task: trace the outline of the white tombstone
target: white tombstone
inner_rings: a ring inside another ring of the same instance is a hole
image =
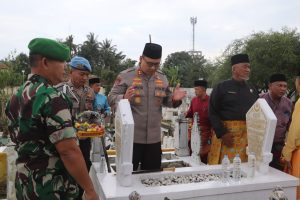
[[[200,130],[198,126],[198,113],[195,113],[193,119],[193,123],[191,135],[191,143],[192,155],[191,155],[193,162],[194,162],[198,164],[199,163],[200,165],[201,161],[200,156],[199,151],[200,153],[201,143]]]
[[[179,156],[189,156],[188,139],[188,120],[183,117],[185,116],[180,116],[177,121],[175,128],[174,134],[175,142],[175,154]]]
[[[249,110],[246,115],[247,133],[248,143],[247,152],[248,154],[253,153],[255,154],[258,168],[261,173],[267,173],[269,168],[269,164],[272,159],[272,155],[271,150],[275,132],[276,127],[277,119],[275,115],[265,99],[261,98],[255,102]]]
[[[121,99],[118,104],[115,117],[115,135],[116,157],[116,163],[117,179],[118,183],[122,186],[131,186],[132,182],[132,173],[133,169],[132,160],[133,147],[134,129],[134,122],[130,105],[128,99]]]

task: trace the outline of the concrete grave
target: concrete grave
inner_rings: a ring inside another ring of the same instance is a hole
[[[180,116],[177,120],[174,133],[175,141],[175,151],[176,155],[181,156],[189,156],[188,139],[188,126],[187,119],[182,115],[180,115]]]
[[[118,104],[116,113],[115,118],[115,135],[116,157],[116,163],[117,179],[119,184],[123,186],[130,186],[132,183],[132,173],[133,169],[132,160],[133,145],[134,133],[134,122],[130,105],[128,99],[122,99]]]
[[[199,154],[201,146],[201,136],[200,138],[201,131],[198,126],[198,119],[199,117],[197,111],[194,115],[193,119],[193,124],[191,134],[191,145],[192,153],[191,157],[193,161],[194,162],[200,164],[201,162],[200,156]]]
[[[271,108],[269,106],[265,99],[259,98],[253,105],[246,114],[247,130],[248,146],[247,150],[248,154],[253,153],[255,154],[259,170],[263,173],[268,173],[268,166],[272,159],[272,155],[271,150],[274,137],[277,119]]]

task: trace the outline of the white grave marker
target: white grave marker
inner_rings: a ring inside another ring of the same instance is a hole
[[[191,156],[194,163],[200,164],[201,162],[200,156],[199,154],[201,146],[201,139],[200,134],[201,131],[198,126],[198,115],[197,111],[194,115],[193,120],[194,118],[193,123],[191,135],[191,144],[192,154]]]
[[[116,157],[116,162],[117,180],[121,186],[131,186],[132,182],[132,173],[133,169],[132,160],[133,147],[134,129],[134,122],[130,105],[128,99],[121,99],[118,104],[115,119],[115,135]]]
[[[175,121],[177,122],[175,128],[174,134],[175,140],[175,151],[176,155],[181,156],[188,156],[190,155],[188,145],[188,120],[183,117],[185,116],[180,115],[180,117]]]
[[[248,154],[253,153],[255,154],[257,163],[259,168],[259,171],[263,173],[268,173],[268,166],[272,159],[272,155],[271,150],[275,132],[276,127],[277,119],[275,115],[265,99],[260,98],[255,102],[246,114],[247,130],[248,145],[247,150]]]

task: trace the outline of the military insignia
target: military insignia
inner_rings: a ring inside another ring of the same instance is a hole
[[[141,86],[142,84],[142,79],[139,77],[135,77],[133,80],[133,81],[132,85],[135,86]]]
[[[155,82],[156,87],[163,88],[163,81],[160,79],[156,79]]]

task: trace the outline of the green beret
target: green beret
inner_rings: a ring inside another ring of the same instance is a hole
[[[32,40],[29,42],[28,47],[30,51],[30,55],[36,55],[34,54],[42,55],[50,59],[61,61],[66,61],[70,59],[70,51],[69,47],[54,40],[49,39],[45,38],[36,38]]]

